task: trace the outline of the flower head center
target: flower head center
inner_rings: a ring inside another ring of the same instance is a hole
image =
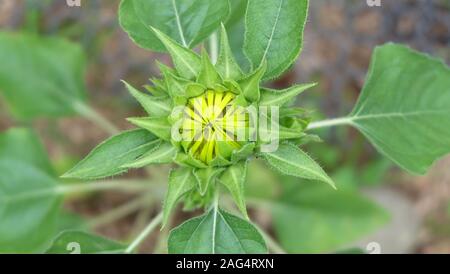
[[[207,164],[214,160],[223,151],[236,149],[240,149],[238,128],[245,127],[248,120],[243,108],[236,104],[236,96],[230,92],[219,92],[208,89],[205,93],[199,96],[189,99],[185,109],[182,128],[183,141],[185,150],[195,158]]]

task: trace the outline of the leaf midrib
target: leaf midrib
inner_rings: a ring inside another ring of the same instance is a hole
[[[184,32],[181,25],[181,19],[176,5],[176,1],[174,0],[172,0],[172,6],[174,10],[175,17],[178,30],[180,37],[184,47],[188,48],[188,45],[186,41],[184,36]]]
[[[217,234],[216,233],[217,227],[216,229],[217,221],[217,215],[220,215],[220,217],[232,233],[235,238],[239,244],[242,250],[246,251],[245,250],[244,246],[234,230],[231,227],[225,219],[219,209],[215,207],[212,212],[209,213],[203,217],[203,218],[196,227],[187,241],[186,246],[187,247],[191,245],[194,236],[198,230],[203,224],[210,214],[213,214],[213,220],[212,239],[211,237],[212,243],[212,247],[211,245],[212,250],[212,254],[216,254],[215,238]],[[185,250],[186,252],[186,247]]]
[[[358,113],[353,116],[349,117],[351,121],[363,120],[370,119],[381,119],[383,118],[404,117],[422,115],[426,115],[441,114],[450,113],[450,109],[448,110],[430,110],[416,111],[401,113],[403,112],[378,113],[380,114],[369,114],[358,116]]]
[[[2,198],[0,201],[0,205],[3,204],[12,204],[16,202],[20,202],[21,200],[38,198],[50,196],[57,196],[59,191],[58,190],[58,186],[52,186],[54,187],[49,187],[42,189],[29,191],[27,192],[22,192],[14,195],[10,195],[0,196]]]
[[[272,43],[275,32],[276,27],[277,29],[279,18],[280,18],[281,10],[284,0],[280,0],[280,4],[278,8],[277,13],[275,20],[274,25],[272,29],[271,34],[268,41],[267,46],[263,55],[260,62],[259,66],[261,66],[265,59],[266,59],[267,55]]]
[[[236,233],[226,220],[224,216],[223,216],[221,212],[218,213],[220,214],[221,218],[226,225],[233,234],[233,235],[239,244],[242,250],[245,252],[246,250],[243,244],[242,243],[242,242]]]
[[[144,162],[144,159],[148,161],[149,159],[152,162],[156,160],[158,160],[166,156],[166,155],[170,155],[171,153],[176,152],[176,148],[172,146],[171,145],[168,150],[166,146],[165,148],[158,151],[157,150],[159,149],[156,149],[156,151],[151,151],[151,156],[154,156],[152,157],[142,157],[140,160]],[[162,148],[161,146],[160,148]],[[138,162],[140,162],[139,160]]]

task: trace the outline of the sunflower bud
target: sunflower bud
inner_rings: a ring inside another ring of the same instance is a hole
[[[169,179],[168,206],[168,212],[178,197],[187,193],[187,206],[208,205],[217,180],[223,183],[229,190],[242,212],[246,214],[241,185],[236,185],[237,179],[242,182],[237,176],[245,176],[247,159],[260,152],[265,152],[263,148],[267,143],[277,143],[288,140],[299,143],[305,138],[304,130],[308,123],[302,110],[284,107],[294,97],[314,84],[302,85],[279,91],[261,88],[260,83],[266,71],[266,65],[263,61],[258,68],[245,75],[233,58],[225,29],[222,27],[220,53],[216,64],[212,64],[208,55],[204,50],[200,56],[195,52],[180,45],[158,30],[153,29],[172,57],[175,69],[160,64],[162,79],[153,79],[153,85],[146,88],[151,94],[142,93],[127,84],[128,89],[149,114],[149,117],[133,118],[127,119],[132,123],[151,132],[161,140],[161,145],[137,161],[132,167],[140,167],[146,164],[174,162],[182,167],[172,173]]]
[[[190,154],[196,159],[208,165],[219,155],[223,158],[229,160],[231,151],[238,150],[242,147],[239,141],[245,142],[245,132],[248,128],[248,116],[243,108],[236,104],[236,95],[230,92],[219,92],[212,90],[207,90],[203,95],[188,99],[182,123],[181,134],[183,137],[183,148],[185,152]],[[240,136],[240,132],[244,132],[244,136]]]

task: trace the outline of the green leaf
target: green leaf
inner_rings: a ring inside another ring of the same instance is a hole
[[[0,134],[0,159],[16,159],[29,164],[43,171],[45,171],[50,175],[54,175],[54,172],[46,153],[36,134],[31,130],[23,128],[14,128]]]
[[[239,83],[242,89],[242,91],[246,99],[252,102],[256,102],[260,100],[260,84],[262,77],[263,76],[265,72],[267,67],[266,62],[263,62],[261,66],[252,73],[239,81]]]
[[[300,54],[303,42],[303,32],[307,18],[308,8],[308,0],[249,0],[245,23],[246,27],[244,49],[245,54],[249,57],[253,67],[257,67],[267,60],[268,67],[263,79],[272,79],[278,77],[290,67]]]
[[[248,161],[242,161],[238,163],[231,166],[224,172],[220,178],[220,182],[225,185],[231,194],[237,206],[245,218],[249,219],[247,212],[245,198],[244,189],[244,185],[246,181],[247,173],[247,167]]]
[[[171,138],[171,126],[169,122],[168,122],[166,118],[154,117],[140,117],[138,118],[127,118],[127,121],[139,127],[140,127],[149,131],[155,135],[159,138],[169,141]]]
[[[386,211],[357,193],[342,190],[332,191],[321,185],[295,182],[298,187],[287,191],[281,199],[270,205],[273,210],[274,229],[278,239],[286,251],[290,253],[316,253],[331,252],[372,232],[387,222],[389,218]]]
[[[126,248],[126,246],[120,243],[113,241],[109,239],[87,233],[82,231],[72,230],[68,230],[59,234],[53,241],[51,245],[46,252],[48,254],[106,254],[123,253]]]
[[[215,66],[221,75],[225,79],[238,79],[242,77],[242,72],[233,55],[229,42],[227,33],[224,25],[222,23],[221,27],[220,46],[220,51],[219,56],[217,62]]]
[[[298,95],[310,88],[311,88],[317,85],[316,83],[305,84],[295,85],[291,87],[284,90],[280,90],[266,89],[268,88],[261,89],[261,96],[260,105],[267,106],[282,106],[290,101]]]
[[[241,68],[245,71],[250,71],[250,66],[249,61],[245,55],[243,51],[244,42],[245,34],[245,15],[247,8],[248,0],[234,0],[230,1],[231,7],[231,14],[229,19],[226,23],[225,26],[228,32],[228,36],[231,48],[236,60]]]
[[[250,223],[215,207],[205,215],[189,220],[170,232],[168,247],[170,254],[257,254],[267,253],[267,249],[263,239],[256,228]]]
[[[193,48],[201,42],[217,29],[220,23],[225,21],[229,15],[230,9],[228,0],[168,0],[164,1],[158,0],[122,0],[119,10],[119,20],[122,27],[129,35],[132,40],[141,47],[157,51],[164,51],[164,46],[150,29],[151,26],[159,29],[171,38],[186,47]]]
[[[205,195],[209,187],[224,170],[223,168],[211,167],[208,168],[198,169],[193,170],[195,171],[193,172],[198,184],[200,193],[201,195]]]
[[[128,170],[122,166],[134,162],[136,158],[153,149],[160,144],[160,140],[158,140],[150,133],[146,130],[140,129],[139,130],[125,131],[120,134],[110,138],[99,145],[91,151],[91,153],[74,167],[62,176],[64,178],[97,179],[121,174]]]
[[[146,94],[139,91],[127,83],[128,82],[123,81],[131,95],[137,100],[149,115],[154,116],[165,116],[167,117],[170,113],[172,109],[171,100],[167,98],[159,98],[152,96]]]
[[[359,129],[380,152],[408,171],[423,175],[436,159],[450,152],[450,69],[440,61],[414,51],[404,46],[393,44],[388,44],[375,49],[367,81],[360,97],[348,120],[350,124]]]
[[[171,39],[166,35],[160,31],[154,28],[151,28],[157,36],[165,46],[170,54],[172,58],[172,60],[179,75],[185,78],[190,79],[194,79],[198,75],[201,70],[201,59],[196,53],[191,50],[180,45]]]
[[[81,48],[77,45],[58,38],[44,38],[33,35],[16,33],[0,32],[0,58],[1,62],[0,69],[0,91],[14,115],[22,119],[29,119],[39,116],[54,117],[71,115],[75,113],[74,103],[85,99],[84,73],[85,67],[85,57]]]
[[[211,89],[217,84],[223,83],[222,82],[222,80],[211,61],[205,49],[202,49],[202,53],[201,57],[202,63],[202,68],[197,80],[197,82]]]
[[[0,252],[41,252],[46,244],[57,231],[56,217],[59,219],[59,201],[56,191],[56,182],[53,178],[54,172],[44,149],[37,137],[31,130],[20,128],[15,128],[0,134],[0,217],[2,225],[0,225]]]
[[[185,167],[181,167],[170,172],[168,186],[168,191],[167,191],[163,206],[163,217],[162,228],[166,225],[170,214],[179,199],[190,190],[196,186],[197,181],[192,172],[192,168]]]
[[[148,165],[155,164],[167,164],[173,162],[173,158],[175,157],[177,152],[177,148],[172,145],[172,144],[168,142],[165,142],[144,154],[133,162],[122,166],[124,168],[140,168]]]
[[[334,183],[332,180],[314,160],[304,152],[296,146],[289,144],[281,144],[276,152],[268,153],[261,153],[261,154],[271,167],[283,174],[296,177],[324,182],[330,185],[334,188],[336,188]]]
[[[40,252],[56,233],[57,225],[56,218],[59,212],[60,202],[56,188],[58,183],[44,171],[41,171],[28,163],[16,160],[0,158],[0,218],[1,222],[0,229],[0,252],[9,253],[9,252],[18,253]]]

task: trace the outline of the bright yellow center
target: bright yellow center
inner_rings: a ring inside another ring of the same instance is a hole
[[[202,95],[189,99],[185,109],[185,113],[182,126],[182,133],[185,147],[190,154],[195,158],[207,164],[209,164],[218,154],[222,155],[221,150],[238,149],[241,147],[238,141],[244,141],[245,137],[245,130],[248,124],[248,117],[244,108],[235,104],[236,96],[230,92],[216,92],[212,90],[208,90]]]

